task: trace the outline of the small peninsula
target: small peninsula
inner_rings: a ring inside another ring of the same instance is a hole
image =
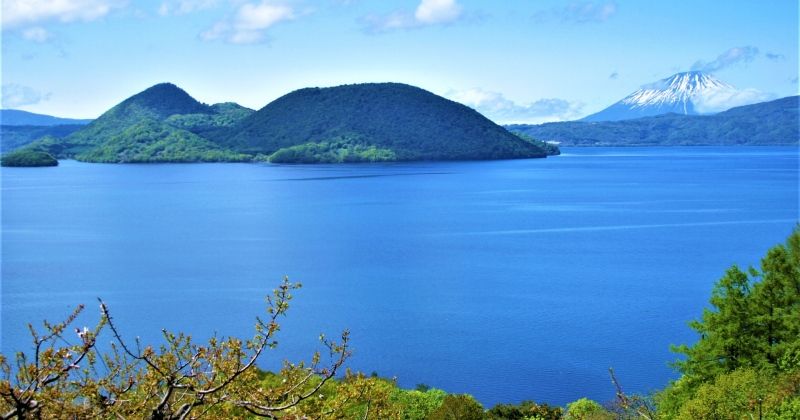
[[[4,155],[0,160],[0,165],[4,167],[37,167],[58,166],[58,161],[50,154],[43,151],[32,149],[22,149]]]

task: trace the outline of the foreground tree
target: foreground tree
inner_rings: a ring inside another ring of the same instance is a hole
[[[771,248],[761,262],[760,271],[753,268],[744,271],[734,266],[715,284],[710,301],[712,307],[705,310],[700,320],[693,321],[690,325],[701,337],[693,346],[681,345],[672,350],[684,355],[684,359],[674,364],[683,375],[656,396],[659,418],[759,418],[800,419],[800,226],[795,228],[786,243]]]
[[[125,418],[186,419],[202,417],[231,418],[247,415],[272,418],[299,416],[306,409],[326,410],[341,409],[345,404],[305,404],[307,400],[324,399],[320,391],[336,374],[350,355],[348,331],[343,332],[338,343],[319,337],[327,350],[328,363],[323,366],[319,352],[315,353],[309,363],[285,364],[278,375],[281,381],[265,381],[255,365],[267,350],[277,347],[276,335],[280,330],[279,318],[286,315],[292,296],[291,292],[301,286],[285,279],[267,300],[267,317],[256,319],[255,336],[247,341],[232,337],[222,339],[215,337],[202,345],[194,343],[189,335],[162,332],[166,343],[157,348],[141,346],[137,338],[132,345],[126,340],[116,326],[106,304],[100,301],[101,319],[94,328],[73,329],[78,342],[71,345],[68,330],[85,307],[80,306],[61,324],[44,323],[45,333],[41,335],[30,325],[34,347],[33,354],[17,353],[13,363],[0,355],[0,415],[4,418]],[[98,336],[108,332],[113,340],[109,350],[97,348]]]
[[[800,279],[800,227],[796,227],[786,242],[769,250],[761,262],[761,271],[751,268],[746,272],[735,266],[729,269],[714,287],[710,301],[712,308],[705,310],[701,320],[691,321],[690,326],[700,334],[700,340],[692,346],[683,345],[676,347],[675,351],[686,356],[684,360],[677,362],[676,366],[690,381],[703,382],[741,367],[761,369],[781,369],[780,360],[800,356]]]

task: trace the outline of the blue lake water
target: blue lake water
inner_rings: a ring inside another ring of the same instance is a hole
[[[349,367],[393,378],[406,388],[422,382],[452,392],[470,392],[486,405],[527,399],[560,404],[585,396],[605,402],[615,395],[606,369],[613,367],[627,392],[644,392],[663,387],[671,377],[669,344],[694,341],[686,322],[700,315],[714,283],[731,264],[754,265],[767,248],[784,240],[798,220],[798,148],[628,148],[564,149],[564,155],[545,159],[507,161],[298,166],[243,164],[103,165],[66,161],[56,168],[3,168],[2,181],[2,352],[29,348],[26,322],[60,318],[79,302],[89,306],[80,326],[97,318],[96,296],[107,300],[124,334],[158,344],[161,328],[187,331],[201,339],[213,333],[251,337],[254,316],[263,314],[263,297],[286,275],[303,282],[281,331],[279,350],[269,354],[262,367],[275,369],[282,358],[305,359],[316,349],[319,332],[334,336],[345,327],[351,330],[355,352]]]

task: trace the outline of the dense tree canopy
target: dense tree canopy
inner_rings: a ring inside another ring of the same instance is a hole
[[[71,158],[92,162],[174,162],[267,160],[282,163],[327,163],[414,160],[449,160],[527,158],[558,154],[558,147],[514,135],[467,107],[412,86],[394,83],[352,85],[321,89],[317,88],[301,89],[276,100],[257,112],[233,103],[206,105],[197,101],[175,85],[164,83],[152,87],[123,101],[86,126],[70,134],[34,141],[25,147],[45,151],[59,158]],[[18,139],[15,148],[32,139]]]
[[[30,149],[18,150],[5,155],[0,160],[0,165],[7,167],[30,167],[53,166],[58,166],[58,161],[53,156],[46,152],[40,150]]]
[[[800,227],[796,227],[786,243],[770,249],[761,262],[760,270],[753,268],[745,271],[735,266],[730,268],[714,287],[710,301],[711,307],[704,311],[701,319],[693,321],[689,324],[701,337],[695,344],[678,346],[673,349],[686,357],[675,364],[682,376],[658,396],[660,412],[664,418],[732,418],[733,414],[756,413],[772,416],[767,418],[800,418],[800,361]],[[786,413],[792,413],[790,417],[781,417]]]
[[[342,138],[357,139],[362,144],[391,152],[397,160],[440,160],[544,157],[548,153],[537,144],[521,140],[472,109],[413,86],[396,83],[377,83],[339,86],[330,88],[306,88],[285,95],[232,126],[211,133],[210,138],[225,147],[247,153],[271,154],[283,149],[310,144],[329,144]]]
[[[521,124],[506,126],[511,131],[524,133],[541,140],[558,141],[563,146],[669,146],[692,145],[796,145],[800,141],[798,101],[800,97],[794,96],[773,101],[740,107],[717,114],[705,116],[670,114],[620,121],[594,122],[577,121],[548,123],[537,125],[527,125]]]

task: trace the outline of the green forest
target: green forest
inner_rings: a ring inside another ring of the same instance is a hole
[[[384,151],[374,157],[382,160],[392,156],[392,160],[464,160],[545,157],[548,153],[538,144],[522,140],[470,108],[413,86],[396,83],[368,83],[324,88],[308,88],[295,91],[279,98],[231,127],[224,127],[209,133],[209,138],[225,147],[247,153],[269,155],[290,147],[302,161],[318,152],[311,151],[345,140]],[[291,154],[281,152],[278,157],[285,162]],[[329,144],[326,146],[308,146],[308,144]]]
[[[68,158],[89,162],[116,163],[173,162],[219,162],[268,161],[278,163],[329,163],[428,160],[455,160],[529,158],[558,154],[558,147],[526,138],[522,139],[467,107],[412,86],[392,83],[349,85],[322,89],[317,88],[303,89],[287,94],[257,112],[234,103],[202,104],[174,84],[164,83],[156,85],[129,98],[109,110],[86,126],[65,128],[4,128],[3,150],[27,149],[48,153],[57,158]]]
[[[85,306],[79,306],[63,323],[44,323],[41,331],[31,327],[33,352],[0,357],[0,415],[7,418],[125,418],[178,419],[182,418],[383,419],[425,420],[686,419],[800,419],[800,226],[782,243],[768,250],[758,268],[730,267],[714,285],[708,307],[688,325],[699,335],[695,343],[674,346],[674,366],[681,376],[651,395],[627,395],[611,369],[608,386],[617,393],[615,400],[596,402],[583,397],[562,407],[535,400],[485,407],[470,395],[454,394],[422,384],[413,389],[399,388],[395,380],[352,372],[344,367],[353,350],[347,330],[336,341],[320,335],[323,352],[314,353],[307,362],[285,362],[280,372],[263,372],[256,367],[268,350],[277,346],[281,319],[288,313],[293,294],[302,286],[285,278],[269,297],[265,316],[257,318],[253,339],[213,337],[208,343],[195,343],[189,335],[163,331],[164,342],[157,346],[143,345],[118,328],[109,307],[100,300],[101,320],[94,328],[72,329]],[[98,350],[97,340],[112,341],[110,350]]]
[[[619,121],[595,122],[575,121],[547,123],[538,125],[519,124],[506,126],[510,131],[526,134],[541,140],[558,142],[563,146],[699,146],[768,145],[797,145],[800,140],[798,133],[799,120],[798,103],[800,96],[792,96],[773,101],[738,107],[713,115],[688,115],[670,114]]]
[[[44,151],[25,149],[27,150],[20,150],[9,153],[0,158],[0,163],[2,166],[13,167],[31,167],[54,166],[58,166],[58,161],[50,154]]]

